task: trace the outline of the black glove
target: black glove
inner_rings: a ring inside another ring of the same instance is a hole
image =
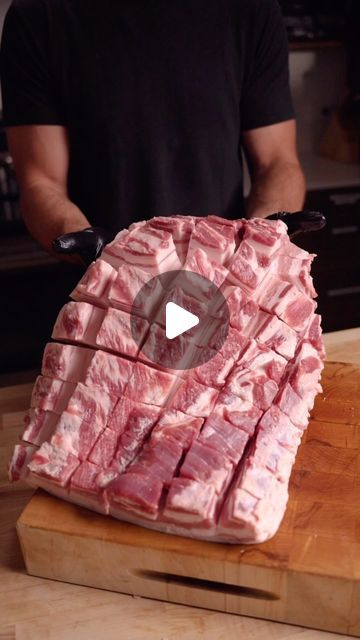
[[[80,231],[61,235],[54,240],[52,244],[53,248],[56,253],[68,255],[79,255],[87,266],[98,258],[106,244],[107,244],[114,238],[116,234],[100,227],[90,227]],[[284,212],[275,213],[267,217],[267,219],[274,220],[281,220],[287,225],[289,235],[291,238],[300,233],[322,229],[326,223],[325,217],[321,212],[303,211],[294,213]]]
[[[90,227],[83,230],[76,232],[64,234],[56,238],[52,243],[53,250],[59,254],[72,255],[79,255],[87,266],[98,258],[104,247],[107,244],[114,238],[116,234],[104,229],[100,227]]]
[[[288,226],[288,233],[291,238],[302,232],[316,231],[322,229],[326,224],[326,219],[323,213],[311,211],[300,211],[295,213],[281,212],[275,213],[267,217],[267,219],[274,220],[281,220]]]

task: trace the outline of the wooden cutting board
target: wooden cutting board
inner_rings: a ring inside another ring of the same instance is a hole
[[[276,536],[266,543],[255,545],[229,545],[203,542],[155,532],[99,515],[55,498],[41,491],[36,493],[18,520],[17,528],[27,570],[32,575],[163,600],[360,636],[360,367],[338,363],[327,363],[322,380],[325,393],[317,398],[310,425],[303,438],[291,479],[290,498],[285,518]]]

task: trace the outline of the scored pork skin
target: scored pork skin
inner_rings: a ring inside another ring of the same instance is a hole
[[[45,348],[41,373],[35,383],[21,444],[16,445],[9,470],[12,480],[21,478],[60,497],[99,512],[150,528],[206,540],[251,543],[264,541],[276,533],[286,510],[289,480],[295,457],[317,393],[325,355],[310,268],[314,257],[290,242],[284,222],[257,219],[228,221],[217,217],[169,216],[136,223],[119,233],[88,269],[72,294],[73,300],[63,307],[55,324],[51,342]],[[178,269],[198,274],[219,286],[228,307],[230,326],[225,339],[219,308],[211,308],[205,334],[192,331],[193,349],[189,357],[186,340],[181,337],[175,345],[165,341],[162,305],[171,299],[198,315],[206,308],[208,288],[193,292],[190,279],[182,292],[175,278],[165,290],[153,276]],[[201,350],[207,350],[208,360],[191,368],[192,357]],[[147,287],[146,301],[133,304],[142,286]],[[165,355],[170,356],[172,368],[161,365]],[[133,340],[130,312],[138,338]],[[146,354],[140,349],[146,343]]]

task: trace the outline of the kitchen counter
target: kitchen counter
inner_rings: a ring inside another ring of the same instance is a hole
[[[327,640],[347,637],[318,631],[246,617],[220,613],[73,585],[33,577],[26,574],[15,530],[15,522],[33,493],[24,483],[9,485],[6,467],[13,446],[17,438],[19,418],[27,408],[32,385],[25,384],[0,389],[0,638],[23,640],[81,640],[96,637],[106,640],[196,640],[201,637],[210,640],[234,640],[240,637],[244,640],[259,638],[270,639]],[[326,334],[327,359],[360,364],[360,328]]]

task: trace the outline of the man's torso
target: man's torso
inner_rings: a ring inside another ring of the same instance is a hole
[[[118,228],[126,226],[132,221],[158,215],[181,213],[204,215],[211,213],[238,218],[243,212],[240,142],[241,128],[241,97],[254,56],[256,7],[265,0],[128,0],[27,0],[37,11],[27,12],[33,20],[40,18],[44,46],[48,49],[49,74],[53,94],[63,123],[68,127],[71,152],[69,179],[69,194],[94,224]]]

